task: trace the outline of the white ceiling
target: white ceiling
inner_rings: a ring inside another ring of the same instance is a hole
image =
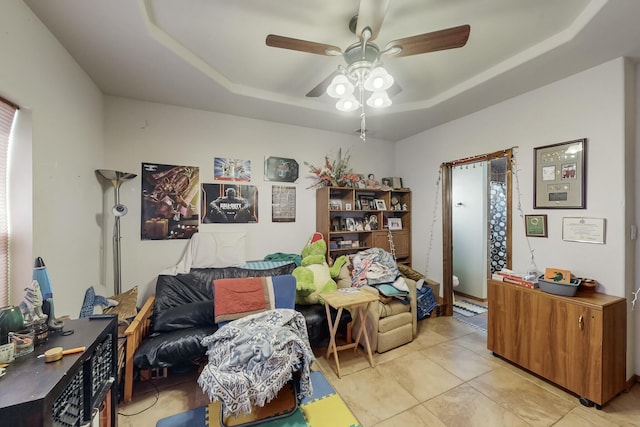
[[[360,125],[359,112],[341,113],[334,108],[334,100],[325,94],[316,99],[304,96],[343,63],[342,58],[268,47],[264,43],[268,33],[347,48],[358,39],[348,30],[349,20],[359,11],[359,0],[24,0],[105,94],[187,107],[357,135]],[[367,135],[394,142],[620,56],[640,58],[640,0],[391,0],[376,43],[382,48],[392,40],[466,24],[471,26],[469,41],[463,48],[398,58],[386,57],[385,66],[404,90],[392,98],[394,105],[384,110],[367,109]]]

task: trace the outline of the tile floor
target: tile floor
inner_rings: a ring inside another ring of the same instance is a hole
[[[323,352],[318,352],[317,364],[329,381],[346,402],[363,427],[422,426],[554,426],[563,427],[640,426],[640,384],[635,384],[629,391],[618,396],[599,410],[582,406],[576,397],[527,373],[492,355],[486,348],[486,332],[448,317],[420,320],[418,337],[411,343],[382,354],[374,354],[376,367],[372,369],[361,353],[355,354],[351,351],[340,352],[342,378],[338,379],[334,371],[334,362],[325,360]],[[190,372],[155,381],[159,393],[147,383],[136,383],[134,391],[134,400],[127,405],[120,405],[119,427],[154,427],[158,419],[206,404],[208,400],[196,385],[197,373]]]

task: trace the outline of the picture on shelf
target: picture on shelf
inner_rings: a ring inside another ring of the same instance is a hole
[[[401,230],[402,228],[402,222],[401,218],[388,218],[387,225],[388,223],[388,229],[391,230]]]
[[[359,198],[362,210],[367,210],[376,209],[373,196],[370,196],[360,195]]]
[[[347,217],[345,221],[346,221],[346,229],[349,231],[354,231],[356,230],[356,226],[355,219],[351,217]]]
[[[342,201],[339,199],[330,199],[329,204],[330,209],[333,210],[342,210]]]
[[[375,207],[378,210],[386,210],[386,204],[384,200],[382,199],[374,199]]]
[[[378,228],[378,220],[377,215],[373,214],[369,216],[369,220],[368,223],[371,230],[377,230]]]

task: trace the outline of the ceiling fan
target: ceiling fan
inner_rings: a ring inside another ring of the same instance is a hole
[[[267,46],[329,56],[343,56],[347,66],[341,66],[305,95],[309,97],[318,97],[325,93],[337,76],[344,75],[348,77],[359,86],[362,94],[364,82],[373,69],[379,67],[383,56],[402,57],[462,47],[466,44],[470,33],[470,25],[464,25],[395,40],[386,44],[384,49],[380,49],[373,41],[377,38],[387,11],[389,0],[361,0],[358,14],[352,18],[349,24],[350,29],[360,40],[350,45],[343,51],[337,46],[270,34],[265,38]],[[400,86],[391,79],[391,85],[386,89],[393,94],[401,91]]]

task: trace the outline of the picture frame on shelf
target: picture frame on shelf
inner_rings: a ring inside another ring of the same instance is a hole
[[[534,209],[586,209],[586,138],[575,140],[534,148]]]
[[[547,224],[547,215],[539,215],[525,215],[525,233],[527,237],[548,237]]]
[[[391,217],[387,219],[388,230],[402,230],[402,218],[397,218]]]
[[[345,220],[346,228],[347,231],[356,231],[356,226],[355,219],[351,217],[347,217]]]
[[[342,210],[342,200],[338,199],[330,199],[329,204],[330,209],[333,210]]]
[[[382,185],[385,185],[394,189],[402,189],[403,187],[402,177],[386,177],[382,179]]]
[[[384,200],[382,199],[374,199],[375,207],[378,210],[386,210],[386,204]]]
[[[350,203],[345,203],[345,210],[351,210],[352,208],[352,204]]]
[[[369,219],[368,223],[371,230],[378,230],[379,226],[377,215],[373,214],[372,213],[369,217]]]
[[[373,196],[365,195],[360,195],[359,198],[358,198],[361,204],[361,209],[364,210],[371,210],[376,209]]]

